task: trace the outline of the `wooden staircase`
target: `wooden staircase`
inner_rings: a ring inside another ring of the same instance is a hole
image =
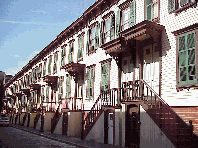
[[[119,91],[118,89],[110,89],[106,91],[104,91],[100,94],[98,98],[91,109],[87,114],[84,111],[83,113],[82,130],[81,139],[84,140],[92,128],[99,118],[102,113],[103,113],[104,109],[104,107],[114,107],[119,106],[119,101],[118,103],[117,98]]]
[[[51,133],[53,133],[59,120],[61,116],[61,112],[59,111],[60,107],[60,103],[59,106],[58,106],[54,115],[52,119],[51,117]]]
[[[193,129],[192,125],[188,125],[160,96],[143,80],[137,80],[139,81],[132,82],[128,82],[124,85],[125,87],[123,88],[121,101],[142,101],[142,106],[147,113],[153,120],[166,136],[174,145],[174,146],[178,148],[183,147],[181,148],[194,147],[198,147],[198,142],[197,144],[198,138],[196,134],[195,135],[196,131],[193,131]],[[129,86],[132,85],[134,86]]]

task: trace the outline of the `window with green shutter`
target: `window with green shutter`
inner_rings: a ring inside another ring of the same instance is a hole
[[[88,29],[87,33],[87,37],[86,50],[86,54],[90,53],[89,52],[89,48],[90,40],[90,29]]]
[[[53,73],[57,72],[57,63],[58,59],[58,55],[57,52],[54,56],[54,62],[53,69]]]
[[[191,7],[193,7],[197,5],[196,2],[196,0],[168,0],[168,11],[169,13],[173,11],[175,12],[179,12],[187,9]]]
[[[69,63],[73,62],[73,42],[69,44],[69,49],[68,62]]]
[[[83,36],[81,36],[78,40],[78,55],[77,59],[80,60],[82,59],[83,45]]]
[[[47,86],[46,89],[46,102],[49,102],[49,86]]]
[[[71,77],[69,75],[66,80],[66,98],[70,98],[71,90]]]
[[[64,66],[65,64],[65,55],[66,57],[65,51],[65,47],[63,47],[63,49],[61,51],[61,66]]]
[[[47,75],[46,74],[46,61],[44,61],[43,68],[43,76]]]
[[[114,12],[111,16],[111,20],[110,33],[110,40],[113,40],[115,37],[115,16]]]
[[[99,45],[101,46],[103,43],[103,33],[104,25],[104,21],[101,21],[100,30],[100,41]]]
[[[94,88],[94,68],[89,68],[88,71],[87,86],[87,90],[86,97],[89,98],[93,98],[94,90],[93,92]]]
[[[52,60],[52,56],[50,56],[48,62],[48,74],[51,74],[51,66]]]
[[[121,14],[120,8],[117,12],[116,19],[116,38],[118,38],[120,33],[120,12]]]
[[[106,63],[102,64],[102,68],[101,83],[101,91],[108,90],[109,88],[109,63]]]
[[[190,84],[195,83],[197,82],[196,69],[196,58],[195,35],[195,31],[192,31],[187,33],[179,35],[177,38],[178,42],[178,59],[179,77],[179,85]]]
[[[61,99],[63,95],[63,78],[62,76],[59,80],[59,98],[57,99]]]
[[[156,19],[156,22],[158,18],[159,19],[158,13],[159,9],[159,0],[145,0],[146,2],[145,1],[146,5],[146,11],[145,9],[146,16],[146,20],[151,21],[155,19]]]

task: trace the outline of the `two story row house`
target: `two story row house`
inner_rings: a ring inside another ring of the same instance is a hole
[[[196,55],[198,55],[198,11],[197,0],[98,0],[85,11],[80,17],[64,30],[13,77],[5,85],[5,98],[7,98],[7,103],[11,110],[10,115],[10,123],[16,124],[64,135],[76,137],[87,140],[91,139],[99,142],[128,147],[197,147],[196,143],[198,131],[198,98],[197,94],[198,82],[198,61]]]

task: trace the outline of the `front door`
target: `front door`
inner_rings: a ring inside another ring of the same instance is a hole
[[[139,119],[140,121],[139,112],[139,107],[137,105],[133,104],[132,105],[128,105],[127,107],[126,122],[126,129],[125,140],[126,138],[125,143],[126,147],[133,148],[139,148],[140,142],[140,128]]]
[[[62,129],[62,135],[67,135],[68,123],[68,112],[64,112],[63,115]]]
[[[113,119],[114,114],[113,113],[109,113],[108,116],[108,144],[112,144],[113,146],[113,125],[114,117]]]
[[[143,58],[144,63],[143,68],[143,78],[150,87],[153,88],[159,95],[159,50],[157,48],[156,44],[152,44],[148,46],[147,46],[143,49],[144,53]]]

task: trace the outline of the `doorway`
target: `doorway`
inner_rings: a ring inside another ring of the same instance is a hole
[[[159,51],[157,47],[157,44],[151,44],[151,45],[144,47],[143,52],[144,53],[143,56],[143,63],[144,61],[143,70],[143,80],[145,80],[147,84],[159,94]]]
[[[140,146],[140,119],[139,110],[139,106],[138,106],[135,104],[129,104],[131,105],[127,105],[126,119],[126,123],[125,138],[125,146],[131,148],[139,148]]]
[[[63,112],[63,116],[62,129],[62,135],[66,135],[67,136],[68,122],[68,112]]]

